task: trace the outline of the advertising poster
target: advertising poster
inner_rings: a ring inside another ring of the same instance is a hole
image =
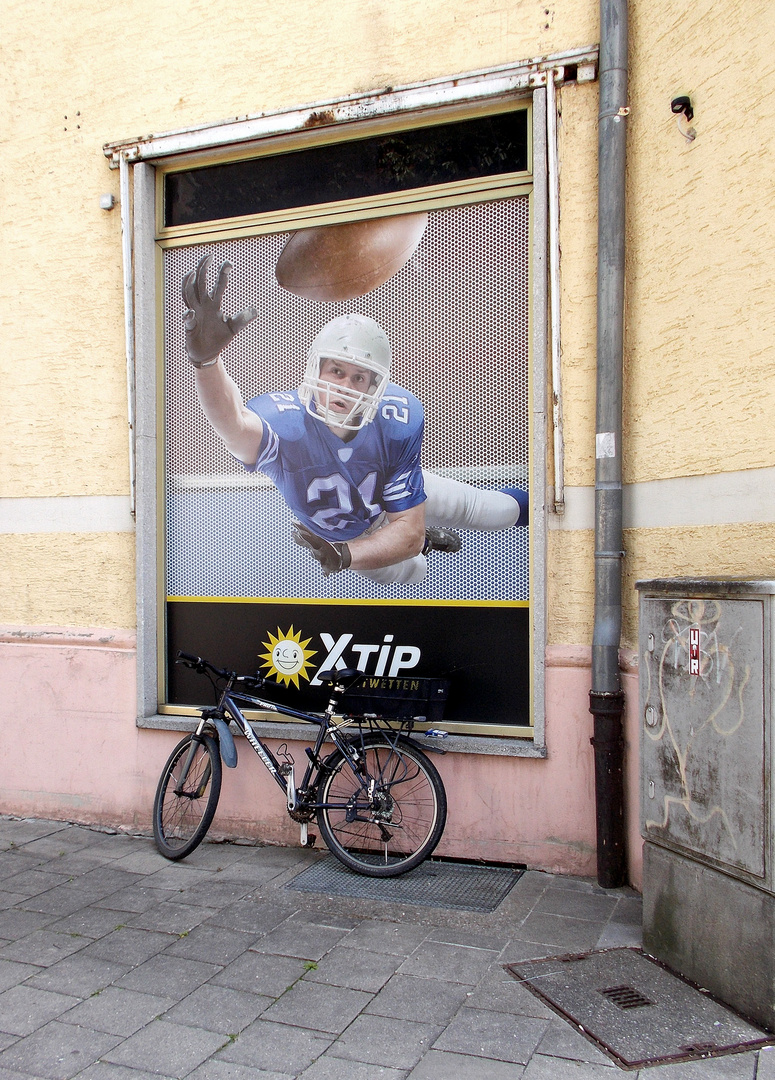
[[[378,678],[444,677],[452,682],[445,720],[453,725],[523,727],[530,724],[528,196],[495,201],[168,248],[164,253],[167,686],[169,704],[195,705],[202,688],[173,662],[177,649],[205,656],[217,665],[268,675],[287,689],[288,701],[314,709],[320,701],[319,671],[350,666]],[[200,332],[210,309],[235,332],[213,364]],[[191,363],[191,348],[199,351],[200,368]]]

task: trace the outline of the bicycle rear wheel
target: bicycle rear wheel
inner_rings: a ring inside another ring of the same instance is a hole
[[[157,848],[162,855],[171,860],[178,860],[187,856],[201,843],[211,824],[220,795],[222,772],[219,748],[215,740],[209,736],[189,734],[175,747],[162,772],[155,796],[153,812],[153,832]]]
[[[435,767],[417,747],[401,737],[394,745],[385,737],[375,733],[353,744],[364,758],[364,774],[358,777],[340,751],[335,751],[326,761],[327,772],[320,786],[317,818],[321,836],[331,852],[345,865],[356,872],[373,877],[396,876],[414,868],[431,854],[440,840],[446,820],[446,796],[442,781]],[[373,782],[371,795],[361,785],[361,779]]]

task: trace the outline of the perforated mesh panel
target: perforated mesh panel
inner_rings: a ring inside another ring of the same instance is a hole
[[[223,361],[245,397],[299,386],[309,345],[326,320],[353,310],[373,317],[385,328],[393,349],[392,381],[416,393],[427,411],[422,467],[483,487],[528,486],[528,198],[517,198],[432,212],[422,243],[402,271],[383,286],[364,297],[341,303],[319,303],[296,297],[278,285],[273,271],[288,234],[237,239],[164,251],[166,407],[167,593],[180,596],[400,599],[523,600],[528,598],[528,529],[514,528],[494,533],[464,531],[462,550],[456,554],[430,553],[427,579],[417,585],[378,585],[350,571],[325,578],[309,556],[290,541],[291,514],[277,490],[264,477],[248,475],[227,452],[204,418],[196,396],[193,372],[184,354],[182,278],[206,253],[213,253],[213,269],[228,259],[235,267],[223,306],[229,315],[252,304],[262,313],[226,350]]]

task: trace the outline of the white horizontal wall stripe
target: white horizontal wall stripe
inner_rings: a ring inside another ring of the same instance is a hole
[[[775,523],[775,467],[705,476],[666,479],[623,486],[624,528],[646,528],[718,525],[740,523]],[[0,534],[27,533],[134,532],[134,524],[128,496],[70,496],[49,498],[0,498]],[[594,487],[565,487],[566,512],[563,516],[548,514],[548,528],[566,531],[594,529]],[[550,490],[549,501],[554,501]]]
[[[703,476],[665,479],[623,486],[624,527],[629,529],[775,522],[775,467]],[[568,530],[594,529],[594,487],[565,487],[566,513],[562,516],[548,514],[549,529]],[[551,505],[552,492],[547,497]]]
[[[624,490],[624,523],[626,528],[651,528],[660,526],[709,525],[735,523],[775,523],[775,468],[771,468],[649,482],[638,484]]]
[[[547,513],[547,525],[550,530],[567,531],[594,529],[594,487],[576,487],[564,485],[564,503],[565,509],[562,515]],[[552,507],[555,501],[554,488],[550,486],[547,489],[547,506]]]
[[[19,498],[0,498],[0,534],[59,533],[109,533],[134,531],[134,520],[130,511],[130,501],[128,496],[68,496],[64,497]]]

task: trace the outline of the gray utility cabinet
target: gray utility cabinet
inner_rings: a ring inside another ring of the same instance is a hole
[[[768,1029],[775,1030],[775,860],[772,799],[773,623],[774,580],[684,579],[640,580],[640,634],[641,830],[644,841],[644,950]]]

